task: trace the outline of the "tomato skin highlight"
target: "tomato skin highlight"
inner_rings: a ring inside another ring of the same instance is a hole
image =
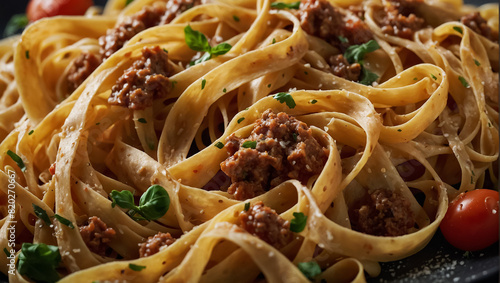
[[[45,17],[50,17],[60,15],[83,15],[87,10],[87,9],[93,5],[93,0],[31,0],[28,4],[26,12],[30,23]]]
[[[479,189],[461,194],[450,203],[448,210],[440,225],[441,232],[448,242],[457,248],[467,251],[474,251],[483,249],[493,244],[499,240],[499,192],[487,189]]]

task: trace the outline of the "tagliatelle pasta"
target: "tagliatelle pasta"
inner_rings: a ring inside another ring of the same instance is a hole
[[[446,212],[449,201],[463,191],[498,185],[498,53],[498,5],[468,6],[459,1],[409,1],[400,0],[271,2],[267,0],[172,1],[136,0],[127,5],[125,1],[109,1],[102,15],[47,18],[30,24],[21,36],[0,41],[0,213],[0,247],[7,256],[0,256],[0,270],[13,282],[45,281],[78,282],[362,282],[381,273],[379,262],[398,260],[419,252],[431,240]],[[39,259],[39,270],[31,263]]]

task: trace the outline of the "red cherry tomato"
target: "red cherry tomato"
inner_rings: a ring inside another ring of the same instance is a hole
[[[479,189],[461,194],[450,203],[448,210],[440,225],[442,233],[449,243],[458,248],[467,251],[473,251],[483,249],[491,245],[499,240],[499,192],[487,189]]]
[[[27,7],[27,16],[30,22],[33,22],[39,19],[46,17],[50,17],[60,15],[83,15],[89,7],[93,5],[93,0],[30,0]]]

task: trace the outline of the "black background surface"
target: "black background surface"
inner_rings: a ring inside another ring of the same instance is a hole
[[[420,282],[424,283],[437,282],[474,282],[479,283],[499,282],[499,247],[498,243],[484,250],[471,253],[471,254],[458,250],[448,244],[439,231],[438,231],[432,240],[426,248],[414,255],[402,260],[388,263],[382,263],[382,271],[379,277],[373,278],[368,278],[369,283],[382,282]],[[28,0],[1,0],[0,15],[0,37],[6,24],[12,15],[22,13],[24,13]],[[463,2],[478,5],[494,2],[496,0],[473,0]],[[94,0],[94,4],[103,6],[106,0]],[[0,282],[6,282],[7,279],[0,272]]]

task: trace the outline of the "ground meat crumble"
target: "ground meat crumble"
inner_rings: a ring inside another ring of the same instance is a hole
[[[264,241],[278,249],[283,247],[291,241],[293,235],[289,228],[290,227],[290,223],[281,218],[274,210],[266,206],[261,201],[256,203],[247,211],[242,211],[239,215],[240,226],[249,233],[258,237]]]
[[[415,226],[415,219],[410,207],[410,202],[401,195],[385,189],[379,189],[370,194],[352,209],[349,212],[352,228],[355,230],[368,234],[380,236],[399,236],[407,234],[411,228]]]
[[[263,193],[273,187],[288,179],[297,179],[304,183],[311,177],[320,173],[328,157],[328,149],[320,145],[312,135],[312,130],[304,123],[282,112],[277,114],[270,110],[263,112],[262,118],[257,120],[253,130],[248,138],[238,138],[233,134],[227,138],[225,147],[230,155],[226,160],[221,163],[221,170],[231,178],[232,185],[227,189],[229,193],[234,195],[235,199],[241,200],[252,198]],[[242,147],[245,142],[256,142],[255,148]]]
[[[170,233],[166,233],[160,232],[156,234],[156,235],[148,237],[148,239],[144,242],[139,244],[139,251],[140,257],[145,257],[150,256],[157,253],[163,248],[168,246],[174,243],[176,239],[172,237]]]
[[[498,41],[498,32],[496,32],[489,27],[485,19],[481,16],[479,12],[473,12],[462,17],[460,21],[475,32],[487,38],[492,41]]]
[[[350,64],[345,57],[341,54],[337,55],[329,57],[329,63],[331,67],[332,73],[337,76],[353,81],[359,81],[361,74],[361,64],[357,63]]]
[[[83,52],[72,61],[67,77],[67,91],[69,95],[80,86],[85,80],[101,63],[100,57],[92,53],[87,52]]]
[[[107,102],[112,105],[117,105],[130,108],[135,110],[142,109],[152,106],[154,99],[165,97],[171,88],[171,84],[168,78],[173,72],[172,67],[168,62],[168,54],[158,46],[146,47],[142,49],[142,56],[139,60],[135,61],[131,67],[127,69],[112,88],[112,92]]]
[[[116,233],[113,228],[108,228],[106,224],[99,217],[93,216],[88,219],[88,224],[79,227],[80,233],[84,241],[89,249],[93,252],[104,257],[108,248],[108,244],[115,235]]]
[[[379,23],[383,32],[387,34],[396,36],[407,39],[411,39],[415,32],[425,27],[425,20],[422,18],[417,16],[415,11],[418,6],[423,3],[423,0],[392,0],[388,1],[385,1],[384,12],[385,10],[385,15]]]

